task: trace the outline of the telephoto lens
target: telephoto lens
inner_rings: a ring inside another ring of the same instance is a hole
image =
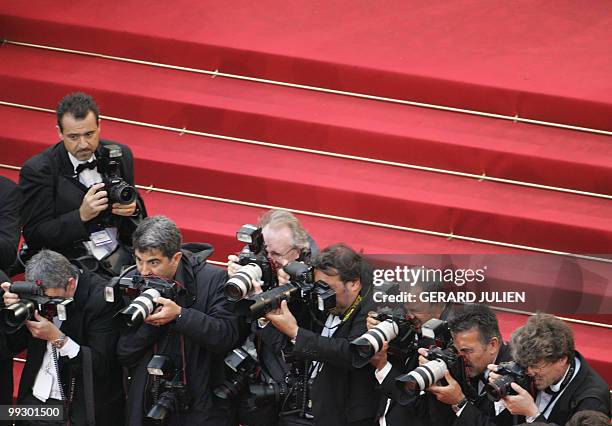
[[[443,378],[447,369],[446,363],[440,359],[434,359],[418,367],[414,370],[396,379],[396,383],[398,387],[408,389],[406,390],[422,391],[431,386]]]
[[[117,315],[121,315],[124,319],[126,324],[131,327],[135,327],[140,326],[147,317],[153,313],[157,305],[153,300],[161,296],[160,292],[152,287],[143,292],[130,303],[127,307],[120,311]]]
[[[235,302],[241,300],[246,297],[248,293],[252,290],[254,281],[260,281],[262,277],[262,271],[259,265],[255,263],[249,263],[246,265],[242,266],[236,274],[227,281],[224,288],[224,294],[229,301]]]
[[[368,363],[370,358],[371,358],[382,349],[384,342],[388,342],[396,338],[399,332],[399,327],[393,320],[386,320],[381,322],[361,336],[350,342],[350,348],[357,357],[354,357],[353,361],[353,365],[358,368],[363,366]]]
[[[12,334],[19,330],[25,323],[25,322],[33,319],[36,308],[36,304],[29,300],[21,300],[18,302],[10,305],[0,311],[0,323],[3,331],[4,331],[8,334]]]

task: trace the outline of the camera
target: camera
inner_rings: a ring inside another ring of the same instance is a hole
[[[147,369],[152,382],[150,393],[151,408],[147,411],[146,418],[156,424],[165,424],[172,413],[190,410],[191,398],[187,385],[181,381],[182,371],[175,368],[173,362],[168,356],[162,355],[154,355],[148,364]]]
[[[514,361],[499,363],[496,373],[502,376],[501,377],[485,385],[485,390],[490,400],[495,401],[495,402],[509,395],[515,395],[517,394],[512,388],[510,384],[514,382],[532,394],[534,395],[532,378],[528,375],[526,370],[522,368],[519,364]]]
[[[396,385],[401,388],[412,391],[422,391],[443,379],[447,370],[459,383],[463,385],[467,384],[467,375],[465,369],[465,363],[463,357],[458,354],[453,346],[443,349],[435,347],[430,348],[426,357],[429,361],[406,374],[396,378]]]
[[[137,197],[137,192],[135,188],[127,183],[122,177],[121,173],[122,161],[122,151],[120,146],[115,144],[101,145],[97,168],[100,173],[108,195],[109,205],[116,203],[127,205],[133,203]]]
[[[302,418],[306,412],[310,412],[312,403],[310,399],[311,379],[306,362],[296,360],[292,353],[288,353],[285,358],[290,366],[289,371],[285,374],[284,381],[280,382],[261,384],[253,384],[248,387],[256,406],[261,406],[269,402],[280,404],[280,416],[284,416],[292,414],[299,414]]]
[[[240,253],[238,263],[243,266],[235,275],[228,280],[224,288],[224,293],[228,300],[235,302],[245,298],[252,289],[254,280],[262,281],[262,290],[266,291],[277,286],[278,282],[275,269],[270,261],[266,250],[262,232],[262,229],[250,224],[245,224],[240,228],[236,234],[237,240],[247,244]]]
[[[72,298],[54,297],[49,297],[45,295],[44,288],[36,283],[20,281],[16,281],[10,287],[9,292],[14,293],[19,295],[19,302],[10,305],[0,310],[0,327],[8,334],[12,334],[16,332],[28,321],[34,320],[34,314],[37,310],[40,315],[50,320],[56,316],[63,321],[67,319],[68,315],[68,310],[73,300]]]
[[[177,282],[159,277],[134,275],[132,278],[122,276],[113,278],[105,289],[105,300],[108,302],[115,302],[118,290],[122,291],[131,302],[123,309],[117,313],[117,317],[121,318],[125,324],[131,327],[139,326],[150,315],[151,315],[157,306],[154,299],[158,297],[163,297],[172,300],[181,300],[181,306],[185,305],[184,299],[187,293],[183,287],[179,286]]]
[[[376,318],[380,323],[359,337],[350,342],[350,348],[353,355],[353,367],[360,368],[367,364],[372,357],[381,350],[384,342],[389,342],[389,353],[406,359],[416,351],[417,345],[415,340],[417,333],[413,321],[402,313],[396,311],[389,313],[381,312],[377,314]]]
[[[314,282],[314,269],[310,266],[304,264],[300,262],[294,261],[286,265],[284,269],[290,277],[290,281],[287,285],[280,286],[259,294],[254,295],[242,300],[236,304],[236,309],[239,314],[255,318],[259,318],[271,311],[280,307],[281,301],[286,300],[289,302],[296,301],[300,301],[304,303],[312,310],[317,310],[321,312],[327,312],[336,306],[336,295],[334,290],[329,287],[329,285],[322,281]]]
[[[257,361],[243,348],[236,348],[223,360],[230,371],[229,377],[214,389],[214,394],[218,397],[225,400],[233,399],[248,388],[248,384],[256,382],[259,372]]]

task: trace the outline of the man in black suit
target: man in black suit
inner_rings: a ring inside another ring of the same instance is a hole
[[[122,390],[121,370],[114,355],[118,334],[113,325],[113,316],[119,306],[104,301],[104,289],[105,281],[95,274],[83,273],[76,269],[64,256],[49,250],[42,250],[28,261],[25,272],[27,281],[41,285],[47,296],[74,299],[67,310],[67,319],[61,322],[58,317],[46,318],[36,311],[33,320],[25,322],[24,326],[12,334],[7,334],[7,342],[11,350],[16,353],[28,348],[28,357],[21,377],[17,405],[29,405],[66,406],[72,424],[83,424],[94,419],[99,424],[122,424],[124,400]],[[10,292],[10,283],[2,283],[4,303],[9,306],[19,301],[18,295]],[[64,422],[50,424],[65,424]]]
[[[517,394],[503,398],[504,403],[509,411],[517,415],[525,416],[527,423],[540,422],[563,425],[577,412],[587,410],[598,411],[610,416],[610,397],[608,384],[588,365],[586,360],[575,349],[572,330],[568,324],[550,314],[538,314],[529,318],[526,324],[514,332],[510,341],[514,359],[527,369],[527,373],[532,377],[537,393],[535,398],[514,382],[511,386]],[[494,373],[490,373],[490,381],[499,377]],[[491,370],[495,371],[497,366],[490,366]]]
[[[143,220],[133,234],[137,273],[142,276],[154,276],[176,281],[182,290],[176,300],[160,297],[153,300],[156,308],[153,314],[147,316],[140,325],[125,328],[121,333],[117,349],[119,361],[130,370],[127,424],[132,425],[147,424],[146,416],[162,397],[154,389],[154,380],[149,376],[147,367],[154,354],[171,358],[180,386],[187,390],[191,400],[188,409],[175,408],[168,413],[168,425],[199,425],[222,426],[228,422],[229,412],[213,400],[213,388],[217,377],[223,370],[223,355],[238,343],[238,328],[237,319],[229,309],[229,303],[223,293],[223,288],[228,278],[225,270],[206,262],[213,250],[209,244],[192,243],[181,246],[181,234],[175,223],[163,216],[154,216]]]
[[[377,413],[377,425],[382,426],[391,426],[405,424],[409,421],[412,426],[430,425],[430,417],[428,413],[423,417],[415,405],[415,401],[399,389],[395,383],[397,377],[407,373],[418,367],[418,353],[411,354],[407,357],[394,353],[388,354],[389,343],[385,342],[381,350],[369,361],[376,369],[375,376],[380,385],[378,391],[381,396]],[[444,283],[436,280],[422,279],[409,284],[403,282],[398,285],[397,289],[402,294],[414,294],[416,301],[412,303],[406,303],[400,310],[405,313],[405,317],[410,319],[416,331],[420,333],[422,324],[433,318],[446,320],[451,312],[451,305],[441,302],[419,302],[419,295],[424,292],[444,292]],[[376,318],[377,312],[370,312],[367,321],[368,331],[381,323]],[[417,335],[415,344],[419,347],[426,347],[434,343],[431,339],[421,337]],[[428,277],[427,273],[423,273],[420,277]],[[398,339],[403,337],[397,335]]]
[[[457,418],[453,425],[460,425],[471,426],[483,424],[500,426],[513,425],[516,420],[507,410],[503,410],[503,405],[499,402],[494,402],[489,399],[485,391],[485,386],[489,372],[487,368],[489,364],[511,361],[510,347],[504,343],[499,328],[497,317],[492,309],[485,305],[473,304],[463,306],[455,310],[449,320],[449,326],[453,336],[454,346],[466,361],[467,376],[475,393],[469,397],[463,394],[456,381],[447,372],[446,379],[449,385],[445,386],[438,385],[431,387],[427,390],[436,397],[438,401],[449,405]]]
[[[20,235],[20,222],[21,194],[18,186],[13,182],[7,178],[0,176],[0,270],[8,273],[9,269],[13,264],[16,258]]]
[[[22,211],[23,232],[29,251],[34,252],[44,248],[56,250],[70,259],[85,257],[90,261],[85,264],[92,270],[100,264],[104,267],[100,272],[110,275],[118,274],[122,265],[130,264],[131,260],[124,247],[129,245],[136,221],[144,212],[144,208],[138,209],[136,200],[125,205],[117,202],[109,206],[109,188],[102,183],[102,159],[109,153],[120,162],[119,174],[130,185],[134,185],[134,169],[132,153],[128,147],[110,141],[100,140],[100,122],[98,108],[94,100],[84,93],[72,93],[61,99],[57,109],[57,129],[61,141],[28,160],[20,171],[20,184],[24,200],[24,207]]]
[[[372,367],[368,365],[359,369],[352,367],[352,354],[349,348],[349,342],[366,332],[366,320],[369,302],[369,291],[371,284],[371,272],[360,255],[344,244],[336,244],[325,249],[312,259],[312,265],[315,269],[314,276],[315,281],[325,281],[336,293],[336,307],[326,320],[324,326],[316,326],[311,330],[299,326],[284,300],[278,310],[269,313],[265,316],[281,332],[294,341],[293,354],[296,358],[311,361],[307,370],[312,382],[309,393],[312,402],[311,413],[304,418],[282,418],[280,424],[290,425],[299,424],[331,425],[340,426],[349,425],[353,426],[373,424],[378,401],[373,397],[375,390],[375,380]]]

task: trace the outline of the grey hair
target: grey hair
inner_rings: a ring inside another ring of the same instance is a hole
[[[25,270],[25,277],[27,281],[34,282],[40,282],[43,287],[47,289],[54,288],[66,289],[69,278],[77,278],[76,268],[70,263],[66,257],[54,251],[43,249],[35,255],[26,263]]]
[[[157,249],[166,257],[170,258],[180,251],[182,241],[182,237],[180,231],[175,223],[166,216],[159,215],[146,218],[140,222],[133,235],[133,249],[142,252],[146,252]]]
[[[277,230],[286,226],[291,231],[292,237],[292,246],[301,250],[308,249],[310,245],[307,232],[301,223],[291,212],[280,209],[272,209],[265,213],[259,220],[259,225],[261,228],[268,226],[273,229]]]

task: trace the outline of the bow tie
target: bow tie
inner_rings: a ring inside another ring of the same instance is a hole
[[[96,168],[97,164],[97,160],[95,158],[94,160],[87,162],[79,164],[76,168],[76,175],[80,174],[83,170],[88,169],[92,170]]]

